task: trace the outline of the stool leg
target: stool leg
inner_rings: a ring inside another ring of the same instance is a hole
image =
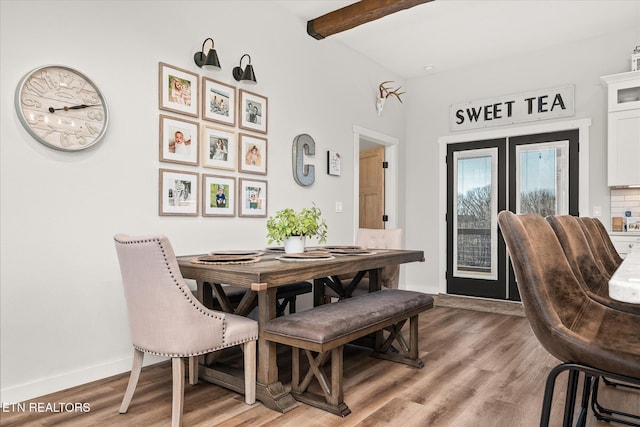
[[[292,347],[292,391],[295,393],[301,393],[300,386],[300,350],[296,347]]]
[[[570,370],[568,379],[566,395],[564,417],[564,426],[571,426],[573,422],[573,418],[576,398],[577,391],[577,387],[579,376],[579,372],[575,370]]]
[[[330,401],[329,403],[336,406],[343,401],[343,350],[344,346],[340,346],[331,350],[331,390]]]

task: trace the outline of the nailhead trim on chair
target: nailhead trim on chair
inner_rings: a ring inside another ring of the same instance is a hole
[[[176,285],[185,297],[200,313],[206,316],[216,318],[223,321],[223,345],[219,347],[215,347],[201,352],[190,354],[170,354],[151,351],[135,345],[134,348],[149,354],[170,357],[187,357],[196,356],[227,348],[257,339],[257,336],[251,337],[244,341],[241,340],[236,342],[225,344],[226,340],[226,333],[227,323],[224,314],[221,316],[210,312],[204,311],[201,307],[197,305],[193,299],[193,295],[190,290],[187,293],[184,288],[188,288],[183,280],[182,284],[176,277],[167,258],[165,250],[160,239],[156,238],[150,239],[140,239],[128,241],[120,241],[114,238],[115,241],[121,244],[153,243],[154,242],[158,243],[171,277]],[[178,277],[182,278],[181,273]]]

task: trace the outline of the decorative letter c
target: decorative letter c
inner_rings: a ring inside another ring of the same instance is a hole
[[[314,183],[315,179],[314,165],[304,165],[304,154],[311,155],[315,155],[315,142],[312,137],[306,134],[301,134],[294,138],[292,146],[292,162],[293,176],[296,183],[302,186],[308,186]]]

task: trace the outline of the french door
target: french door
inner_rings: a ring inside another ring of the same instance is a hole
[[[453,144],[447,147],[447,293],[498,299],[520,300],[515,279],[507,258],[505,245],[497,226],[497,212],[507,209],[517,213],[537,213],[543,216],[561,214],[578,215],[578,131],[574,130]]]

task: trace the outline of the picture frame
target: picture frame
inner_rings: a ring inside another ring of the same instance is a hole
[[[239,191],[238,195],[239,213],[239,217],[267,217],[267,181],[263,180],[258,180],[243,178],[239,178]]]
[[[341,176],[341,157],[339,153],[334,151],[329,150],[327,153],[327,174],[335,176]]]
[[[635,232],[640,231],[640,217],[625,217],[626,223],[626,231],[628,231]]]
[[[161,62],[159,62],[159,109],[187,115],[194,117],[198,117],[200,87],[199,89],[200,80],[198,75],[189,71]]]
[[[236,135],[233,131],[211,126],[203,126],[202,133],[202,166],[204,167],[231,170],[235,170],[237,153]]]
[[[198,216],[199,210],[199,174],[192,172],[164,169],[159,169],[159,216]]]
[[[238,117],[239,127],[243,129],[265,134],[267,133],[268,127],[268,98],[261,95],[241,89],[239,91]]]
[[[166,115],[159,115],[159,157],[160,161],[192,165],[199,165],[199,123]]]
[[[267,139],[260,137],[241,133],[239,134],[238,153],[238,170],[241,172],[265,175],[267,174]]]
[[[235,216],[236,195],[236,181],[235,177],[204,174],[202,176],[202,216],[209,217],[231,217]]]
[[[234,127],[236,123],[236,87],[205,77],[202,77],[202,119]]]

